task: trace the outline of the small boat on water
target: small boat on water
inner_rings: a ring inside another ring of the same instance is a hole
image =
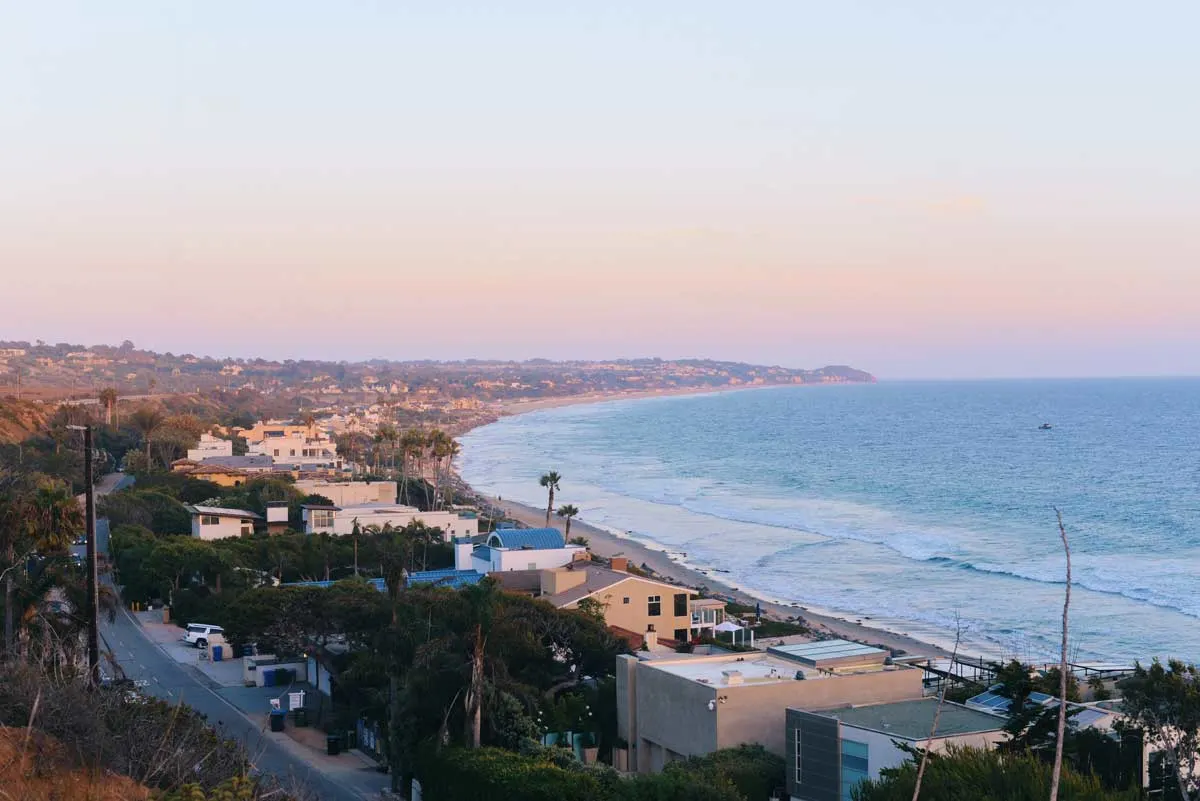
[[[1052,425],[1048,423],[1042,423],[1038,428],[1043,431],[1052,429]]]

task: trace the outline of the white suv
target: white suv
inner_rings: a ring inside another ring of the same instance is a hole
[[[208,624],[188,624],[182,639],[186,642],[199,648],[203,648],[207,647],[209,638],[211,634],[223,634],[223,629],[219,626]]]

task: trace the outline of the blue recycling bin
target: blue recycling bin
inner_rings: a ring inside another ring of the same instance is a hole
[[[267,670],[263,672],[263,680],[264,686],[271,687],[275,687],[276,671],[274,670]]]
[[[223,646],[219,645],[214,645],[212,650],[214,662],[219,662],[223,660]]]

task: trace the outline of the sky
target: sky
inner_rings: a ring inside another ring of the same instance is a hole
[[[726,2],[168,2],[0,2],[0,339],[108,343],[217,356],[355,359],[710,357],[801,367],[849,363],[885,378],[1200,374],[1200,47],[1200,4],[1193,2]]]

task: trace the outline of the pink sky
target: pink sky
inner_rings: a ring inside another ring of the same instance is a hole
[[[315,7],[290,5],[286,24],[264,10],[231,24],[218,13],[148,7],[124,17],[88,12],[57,16],[26,8],[0,40],[0,84],[14,98],[0,109],[0,211],[1,338],[115,343],[127,338],[152,349],[234,356],[368,358],[704,356],[804,366],[846,362],[886,377],[1200,374],[1200,117],[1187,103],[1185,25],[1157,32],[1156,49],[1117,63],[1110,56],[1132,24],[1118,4],[1090,6],[1086,16],[1042,8],[957,15],[922,8],[908,18],[829,9],[815,29],[787,3],[755,22],[720,4],[689,5],[686,26],[663,9],[630,21],[613,10],[583,20],[564,10],[501,18],[361,8],[332,20]]]

